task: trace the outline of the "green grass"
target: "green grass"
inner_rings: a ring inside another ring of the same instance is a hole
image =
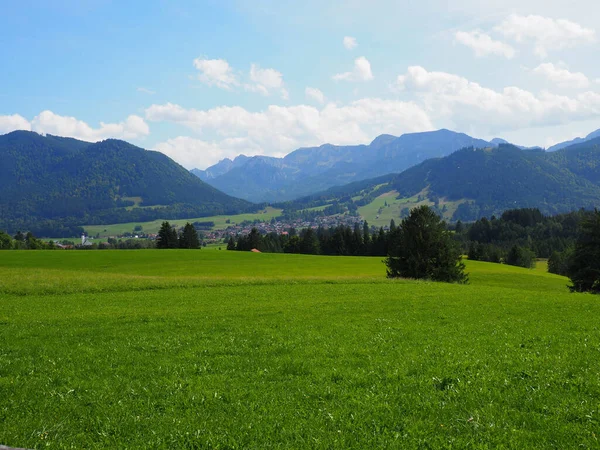
[[[567,293],[567,279],[544,272],[543,262],[535,270],[467,261],[471,284],[467,286],[385,279],[381,258],[345,258],[207,251],[147,251],[2,252],[0,265],[0,443],[31,448],[443,448],[598,448],[600,392],[600,303],[596,296]]]
[[[381,226],[389,225],[391,220],[394,219],[396,223],[399,223],[402,209],[407,208],[411,209],[423,205],[433,205],[433,203],[426,200],[419,202],[417,196],[406,198],[397,199],[398,191],[390,191],[377,197],[370,203],[358,208],[359,215],[365,219],[370,225]]]
[[[427,189],[412,197],[402,198],[397,198],[399,192],[395,191],[387,192],[377,197],[370,203],[357,209],[360,216],[367,220],[370,225],[381,226],[389,225],[393,218],[397,224],[401,219],[401,213],[404,208],[412,209],[423,205],[432,206],[435,204],[427,198]],[[446,210],[443,214],[444,219],[450,219],[453,215],[459,205],[465,202],[465,200],[451,201],[440,199],[439,202],[440,208],[445,206]],[[417,199],[420,194],[422,196],[422,200]]]
[[[147,222],[136,222],[105,225],[84,225],[83,228],[88,235],[95,236],[98,234],[102,237],[108,237],[121,235],[127,232],[134,233],[134,227],[137,225],[142,225],[144,233],[156,234],[160,228],[161,224],[166,220],[170,223],[179,227],[183,227],[188,222],[192,223],[196,221],[203,222],[211,221],[215,223],[213,229],[224,229],[233,224],[238,224],[247,220],[253,221],[257,219],[264,221],[268,221],[281,215],[282,210],[270,207],[268,207],[263,210],[256,213],[233,215],[223,215],[197,218],[179,219],[170,220],[170,219],[163,219]],[[230,224],[225,222],[230,219]]]

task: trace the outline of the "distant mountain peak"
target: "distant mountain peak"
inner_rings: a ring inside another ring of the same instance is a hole
[[[387,134],[383,134],[378,136],[370,143],[370,147],[378,147],[384,145],[385,145],[394,140],[398,138],[397,137],[392,135]]]

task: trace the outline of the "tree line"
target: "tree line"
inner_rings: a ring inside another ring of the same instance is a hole
[[[423,253],[427,253],[428,243],[433,242],[447,250],[434,256],[441,261],[453,261],[453,264],[443,264],[446,275],[442,275],[443,271],[427,277],[433,279],[454,278],[454,282],[461,279],[460,271],[455,270],[461,264],[454,259],[456,255],[466,254],[469,259],[506,264],[530,268],[535,266],[536,258],[548,258],[548,271],[571,277],[573,291],[600,291],[600,212],[582,210],[554,216],[545,216],[537,209],[531,208],[508,210],[499,217],[483,218],[470,224],[458,222],[451,227],[441,221],[433,208],[421,207],[412,210],[398,228],[392,219],[388,230],[370,228],[366,220],[362,226],[355,224],[354,228],[341,225],[337,227],[298,230],[292,229],[282,234],[272,233],[263,235],[254,227],[249,234],[229,237],[227,250],[248,251],[255,249],[265,252],[350,256],[387,256],[388,274],[401,273],[390,267],[390,262],[402,261],[403,254],[420,240]],[[435,240],[431,237],[423,241],[423,233],[436,229]],[[407,273],[419,267],[406,263],[404,267],[412,267]]]

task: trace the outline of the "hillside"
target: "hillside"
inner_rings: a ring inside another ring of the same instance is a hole
[[[142,149],[117,139],[93,143],[52,136],[43,136],[30,132],[18,131],[0,137],[0,157],[2,161],[0,168],[0,228],[12,231],[18,229],[39,230],[40,226],[49,227],[87,223],[111,223],[158,219],[166,217],[198,216],[242,212],[251,208],[251,203],[228,196],[207,184],[161,153]]]
[[[445,156],[463,147],[485,147],[493,145],[486,141],[473,138],[468,135],[447,130],[406,134],[399,137],[388,135],[381,135],[368,145],[338,146],[327,144],[317,147],[299,149],[282,158],[259,156],[249,157],[242,155],[232,160],[226,159],[203,171],[195,169],[192,172],[208,183],[229,194],[257,202],[285,201],[318,192],[330,187],[379,176],[394,172],[398,173],[429,158]]]
[[[570,211],[579,208],[591,208],[600,205],[600,137],[553,153],[530,150],[523,150],[511,145],[502,145],[481,149],[465,148],[445,157],[430,159],[397,175],[390,175],[334,188],[295,201],[279,204],[288,210],[299,210],[327,204],[352,202],[351,209],[358,207],[358,212],[371,222],[376,219],[386,220],[389,224],[389,217],[398,219],[414,206],[421,204],[428,204],[437,208],[439,213],[449,220],[473,220],[483,216],[499,215],[505,209],[535,207],[548,214]]]

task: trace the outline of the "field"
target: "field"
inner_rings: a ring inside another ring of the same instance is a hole
[[[167,220],[173,225],[182,227],[188,222],[192,223],[196,221],[203,222],[211,221],[215,223],[213,229],[226,229],[231,224],[238,224],[244,221],[252,221],[257,220],[268,221],[275,217],[281,215],[282,210],[268,207],[263,210],[256,213],[252,213],[235,215],[224,215],[184,219],[177,219],[171,220],[167,219],[163,219],[147,222],[137,222],[106,225],[84,225],[83,227],[86,233],[91,236],[95,236],[98,234],[102,238],[121,235],[128,232],[133,234],[135,225],[142,225],[144,233],[153,234],[157,234],[163,221]],[[230,224],[225,221],[229,220]]]
[[[597,448],[600,429],[600,303],[596,296],[567,293],[567,279],[545,273],[543,263],[535,270],[467,261],[471,284],[464,286],[402,280],[387,280],[381,258],[347,258],[212,251],[139,251],[3,252],[0,261],[0,444],[33,448],[368,448]]]
[[[367,220],[370,225],[374,225],[378,227],[389,225],[393,218],[398,225],[401,219],[403,209],[409,210],[424,205],[431,206],[435,204],[427,198],[427,191],[421,193],[422,198],[420,201],[418,194],[412,197],[402,198],[398,198],[398,191],[389,191],[377,197],[370,203],[358,208],[358,212],[360,216]],[[447,219],[451,218],[459,204],[464,201],[447,201],[441,198],[440,203],[440,208],[447,207],[442,216]]]

